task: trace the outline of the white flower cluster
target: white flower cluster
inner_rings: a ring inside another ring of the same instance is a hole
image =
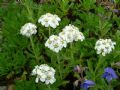
[[[39,81],[43,82],[48,85],[48,84],[52,84],[56,81],[55,76],[55,70],[51,67],[50,67],[46,64],[41,64],[39,67],[38,65],[36,66],[35,67],[32,72],[32,75],[37,75],[35,82],[38,83]]]
[[[60,21],[62,20],[56,15],[54,15],[50,13],[46,13],[46,14],[41,16],[38,20],[38,22],[42,24],[43,26],[48,27],[56,28],[59,24],[59,20]]]
[[[78,28],[73,25],[69,24],[69,26],[65,26],[67,27],[63,28],[63,31],[59,33],[59,36],[55,35],[50,36],[48,40],[46,41],[45,46],[49,48],[53,51],[57,53],[62,49],[62,48],[67,46],[68,45],[66,44],[71,42],[81,40],[82,42],[85,38],[82,32],[80,32]]]
[[[59,36],[68,43],[75,41],[81,40],[82,42],[85,38],[82,32],[80,32],[78,28],[73,25],[70,24],[64,28],[63,27],[63,31],[59,33]]]
[[[63,39],[56,35],[51,35],[47,41],[46,40],[45,46],[49,48],[53,51],[57,53],[64,47],[68,46],[67,45],[66,41],[63,40]]]
[[[37,28],[35,24],[29,23],[27,23],[23,26],[22,27],[20,31],[20,34],[25,35],[23,36],[30,37],[32,35],[37,33],[37,29],[36,31]]]
[[[96,42],[95,46],[95,50],[97,50],[97,54],[101,54],[100,53],[104,56],[107,54],[109,54],[112,50],[113,48],[114,50],[114,45],[116,45],[116,43],[112,41],[110,40],[112,39],[100,39]]]

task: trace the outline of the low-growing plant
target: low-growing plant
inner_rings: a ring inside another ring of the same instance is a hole
[[[120,84],[119,80],[120,72],[120,19],[119,0],[47,0],[43,1],[35,0],[14,0],[6,2],[3,0],[0,3],[1,6],[0,11],[0,41],[0,77],[5,79],[8,84],[14,84],[13,90],[83,90],[119,90]]]

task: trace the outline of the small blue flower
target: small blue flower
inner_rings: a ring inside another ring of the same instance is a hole
[[[118,77],[114,70],[112,68],[108,67],[106,69],[105,67],[104,74],[101,76],[104,78],[109,82],[113,79],[117,79]]]
[[[89,80],[86,80],[81,84],[81,88],[85,89],[83,90],[88,90],[89,87],[91,87],[95,86],[95,83],[93,81]]]

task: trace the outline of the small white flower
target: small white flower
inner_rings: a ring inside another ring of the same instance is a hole
[[[112,50],[115,48],[113,47],[117,44],[114,42],[110,40],[112,39],[100,39],[96,42],[95,46],[95,50],[97,50],[97,54],[102,54],[104,57],[107,53],[108,55],[111,51],[112,53]]]
[[[36,66],[35,67],[32,72],[32,75],[36,75],[37,76],[35,80],[36,84],[37,83],[40,81],[45,83],[46,84],[52,84],[56,81],[55,76],[55,71],[51,66],[50,68],[47,64],[43,64],[39,66],[38,65]]]
[[[77,32],[76,30],[76,35],[74,40],[76,41],[81,40],[82,42],[85,38],[82,32]]]
[[[57,80],[52,76],[47,76],[47,78],[45,82],[47,84],[52,84]]]
[[[62,20],[56,15],[54,15],[50,13],[46,13],[46,14],[41,16],[38,20],[38,23],[41,23],[43,26],[48,27],[56,28],[59,24],[59,20],[60,21]]]
[[[63,31],[59,33],[59,36],[68,43],[75,41],[81,40],[82,42],[85,38],[82,32],[80,32],[78,28],[73,25],[69,24],[67,27],[66,25],[64,29],[63,27]]]
[[[35,24],[29,23],[27,23],[23,26],[22,27],[20,30],[20,34],[24,35],[22,36],[30,37],[32,35],[37,33],[37,29],[36,31],[37,28]]]
[[[39,78],[37,77],[35,80],[36,84],[37,83],[39,82]]]
[[[45,46],[52,50],[53,51],[57,53],[64,47],[68,46],[67,45],[66,41],[63,40],[63,39],[56,35],[51,35],[47,41],[46,40]]]

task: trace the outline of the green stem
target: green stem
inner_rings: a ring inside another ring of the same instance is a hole
[[[75,65],[73,53],[72,47],[73,47],[72,43],[70,43],[70,47],[71,59],[73,65]]]
[[[27,17],[30,18],[31,21],[34,22],[34,20],[32,16],[32,12],[29,5],[28,4],[26,0],[24,0],[24,3],[23,3],[25,7],[27,10],[29,16]],[[36,63],[39,64],[39,62],[36,51],[35,52],[35,47],[32,37],[30,37],[30,40],[33,51],[34,54],[36,59]]]
[[[27,3],[27,1],[25,0],[24,3],[24,5],[28,12],[28,16],[29,14],[28,19],[30,19],[33,23],[34,21],[34,20],[32,16],[32,12],[29,7],[30,7]]]
[[[57,59],[59,72],[61,80],[62,80],[62,73],[61,70],[62,72],[60,65],[61,65],[60,62],[59,54],[57,54]]]
[[[113,90],[113,89],[110,82],[108,84],[108,90]]]
[[[30,40],[33,51],[34,54],[36,59],[36,63],[39,64],[39,62],[36,51],[35,52],[35,47],[32,37],[30,37]]]
[[[49,84],[48,86],[48,90],[52,90]]]
[[[49,26],[49,37],[51,34],[51,30]]]
[[[93,80],[96,81],[98,74],[98,72],[97,72],[100,67],[104,62],[104,59],[102,55],[101,56],[100,54],[99,59],[96,66],[94,73]],[[97,86],[95,90],[99,90],[97,88]]]
[[[95,69],[95,74],[96,72],[101,65],[102,63],[103,65],[104,60],[102,55],[100,55],[97,65]]]

